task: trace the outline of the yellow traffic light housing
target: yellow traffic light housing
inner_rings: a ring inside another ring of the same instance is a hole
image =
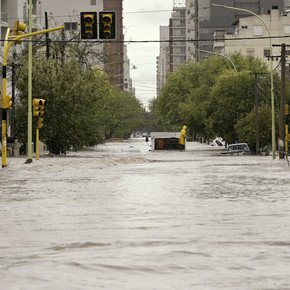
[[[99,13],[99,29],[100,39],[115,39],[116,37],[116,29],[115,12],[104,12],[104,11]]]
[[[45,112],[45,110],[46,100],[42,99],[33,99],[33,116],[37,117],[37,128],[39,129],[43,127],[43,123]]]
[[[3,96],[2,107],[4,109],[11,109],[12,107],[12,97],[8,95],[4,95],[6,96]]]
[[[44,118],[40,117],[38,117],[37,124],[37,128],[39,129],[43,127],[43,122]]]
[[[26,24],[23,23],[18,21],[19,20],[15,21],[14,28],[14,36],[16,36],[24,34],[26,28]],[[21,44],[21,42],[23,41],[19,40],[15,43]]]
[[[97,12],[81,12],[80,19],[81,17],[81,39],[97,39],[98,34],[97,31]]]

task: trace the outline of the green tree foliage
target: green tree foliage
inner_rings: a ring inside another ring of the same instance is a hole
[[[254,109],[248,113],[242,118],[238,120],[235,126],[235,129],[240,139],[249,144],[251,150],[254,150],[256,142],[255,137],[255,109]],[[259,133],[260,148],[262,148],[269,143],[269,140],[271,140],[271,106],[268,104],[264,104],[259,107],[259,114],[258,118],[259,122]]]
[[[104,114],[105,126],[106,138],[128,138],[132,132],[141,126],[144,122],[144,109],[138,99],[131,95],[127,92],[121,91],[117,89],[112,89],[110,95],[108,95],[106,101],[104,105]]]
[[[197,63],[188,63],[182,66],[175,72],[169,75],[160,95],[154,100],[152,106],[154,114],[159,116],[159,120],[166,128],[175,130],[180,128],[184,124],[188,125],[189,131],[197,136],[204,137],[208,139],[217,136],[222,136],[227,142],[242,141],[243,136],[238,135],[242,132],[237,130],[236,124],[254,109],[255,99],[255,77],[254,73],[263,73],[259,78],[259,104],[269,106],[271,101],[270,90],[270,74],[267,68],[267,64],[259,59],[251,57],[245,57],[238,54],[234,54],[229,57],[235,65],[235,68],[228,59],[217,56],[212,57]],[[279,100],[279,89],[275,89],[276,95]],[[279,87],[279,83],[276,76],[275,84]],[[252,126],[249,122],[246,126]],[[269,144],[271,139],[267,139]],[[269,138],[268,133],[266,138]]]
[[[142,118],[142,107],[133,96],[113,89],[109,84],[105,75],[89,69],[85,69],[78,62],[71,60],[67,60],[63,63],[53,60],[47,60],[40,57],[34,60],[33,73],[33,98],[41,98],[47,100],[46,111],[44,122],[44,126],[40,132],[40,137],[48,146],[50,151],[56,154],[63,153],[69,150],[78,150],[87,146],[92,146],[104,141],[110,122],[114,122],[120,130],[116,133],[127,137]],[[16,108],[16,136],[21,142],[25,143],[27,139],[27,69],[25,64],[23,64],[22,73],[18,80],[17,85],[19,92],[19,99]]]

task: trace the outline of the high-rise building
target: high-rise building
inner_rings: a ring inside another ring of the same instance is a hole
[[[123,42],[124,38],[123,31],[123,0],[103,0],[103,11],[116,11],[116,42],[113,41],[109,42],[104,42],[104,48],[103,52],[104,54],[104,58],[105,70],[109,76],[111,84],[122,89],[123,89],[124,85],[124,46]]]
[[[249,17],[248,13],[241,11],[211,6],[211,4],[216,4],[229,6],[249,10],[257,14],[268,14],[273,7],[277,7],[280,12],[283,12],[286,3],[290,2],[289,0],[218,0],[220,1],[212,0],[186,0],[193,3],[192,8],[196,16],[194,20],[198,32],[195,33],[195,37],[198,41],[198,45],[199,53],[195,52],[196,60],[208,57],[206,51],[213,52],[213,41],[212,41],[214,33],[218,30],[224,30],[230,33],[234,31],[233,23],[237,20],[243,17]]]
[[[48,27],[50,28],[55,26],[64,25],[64,30],[67,35],[71,34],[78,35],[80,31],[80,12],[101,11],[114,11],[116,14],[116,41],[112,40],[97,44],[95,44],[94,48],[99,57],[93,61],[92,65],[106,71],[112,85],[117,86],[123,89],[124,85],[124,62],[123,33],[122,0],[89,0],[85,1],[73,0],[32,0],[33,9],[32,11],[33,25],[35,29],[41,29],[45,28],[45,12],[47,13]],[[0,25],[1,39],[4,39],[8,27],[13,28],[15,19],[26,22],[28,21],[28,0],[0,0],[1,17]]]
[[[169,26],[160,26],[160,41],[161,39],[160,46],[160,52],[158,57],[157,58],[157,76],[156,80],[157,86],[157,96],[160,92],[160,88],[161,89],[165,82],[167,73],[168,73],[170,68],[169,49],[169,43],[167,42],[169,38]]]
[[[252,56],[256,58],[260,58],[266,61],[269,58],[271,50],[272,56],[276,56],[278,57],[273,59],[273,67],[279,67],[280,56],[281,52],[281,47],[275,46],[270,49],[270,42],[268,36],[270,35],[275,37],[272,42],[274,44],[279,44],[284,43],[288,46],[290,43],[288,36],[290,36],[290,14],[286,13],[280,13],[276,6],[272,8],[269,14],[264,14],[260,16],[264,23],[267,25],[268,29],[265,28],[262,23],[257,17],[253,16],[244,17],[235,23],[235,33],[228,33],[225,31],[220,36],[218,42],[215,42],[215,52],[223,55],[227,55],[236,52],[238,52],[246,56]],[[270,62],[268,62],[269,66]]]
[[[186,63],[186,9],[184,1],[179,1],[174,3],[173,12],[169,21],[169,38],[170,42],[169,43],[170,65],[170,72],[176,71],[180,65]]]

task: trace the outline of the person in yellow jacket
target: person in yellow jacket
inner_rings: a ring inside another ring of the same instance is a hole
[[[184,125],[180,133],[179,141],[178,141],[180,149],[181,150],[185,150],[185,145],[186,131],[187,127],[188,126]]]

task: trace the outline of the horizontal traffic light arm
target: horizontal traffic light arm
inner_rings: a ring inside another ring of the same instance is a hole
[[[7,37],[9,38],[4,41],[8,40],[10,41],[6,44],[8,45],[4,45],[4,51],[3,56],[2,65],[7,65],[7,61],[8,53],[9,49],[12,47],[15,42],[24,38],[32,37],[38,35],[47,33],[58,30],[64,29],[64,26],[60,26],[56,27],[48,29],[36,31],[35,32],[18,35],[12,35]]]

